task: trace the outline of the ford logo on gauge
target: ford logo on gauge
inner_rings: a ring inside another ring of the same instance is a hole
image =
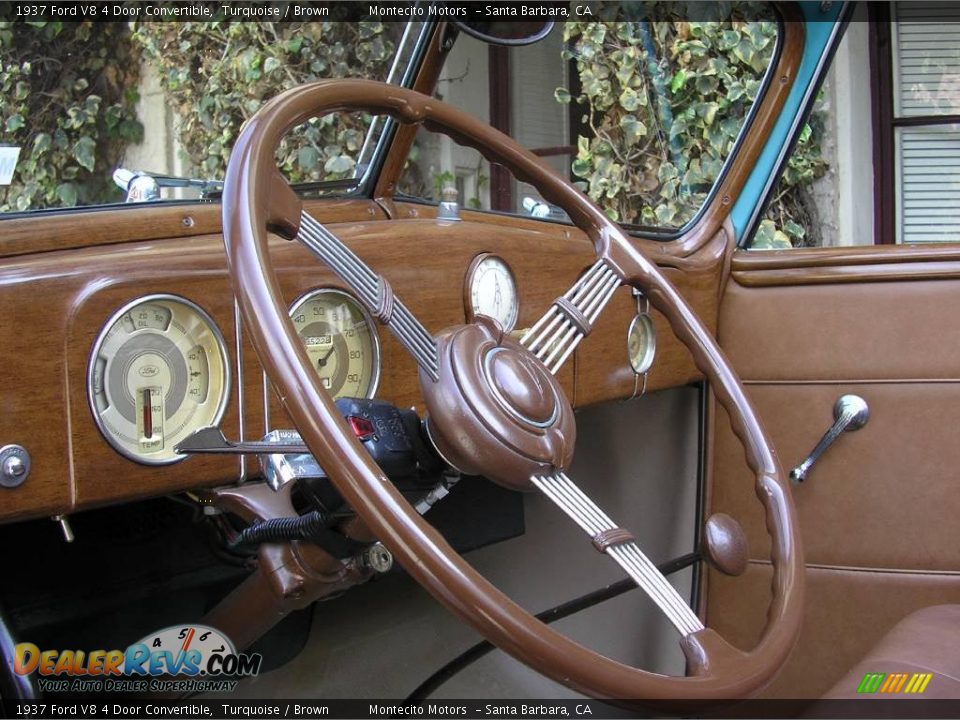
[[[154,377],[159,373],[159,369],[154,365],[145,365],[138,370],[139,375],[144,378],[150,378]]]

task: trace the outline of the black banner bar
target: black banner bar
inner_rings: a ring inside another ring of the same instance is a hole
[[[582,718],[609,719],[659,717],[663,714],[713,718],[877,718],[960,718],[960,700],[882,699],[814,701],[806,700],[750,700],[724,704],[681,702],[646,704],[634,703],[632,710],[593,700],[430,700],[414,703],[392,700],[275,700],[192,699],[183,701],[100,698],[83,700],[0,701],[1,718],[65,718],[141,720],[155,720],[171,718],[210,718],[220,720],[256,718],[302,718],[306,720],[334,718],[355,718],[359,720],[477,718],[505,720],[551,720],[555,718]]]
[[[418,20],[525,22],[535,21],[644,20],[651,11],[662,13],[668,11],[637,0],[616,2],[597,0],[574,0],[569,2],[518,0],[490,0],[427,2],[397,2],[389,0],[319,0],[211,2],[202,0],[89,0],[83,3],[72,0],[17,0],[0,4],[0,20],[83,22],[219,21],[242,22],[364,21],[403,22]],[[686,19],[704,21],[715,19],[728,10],[722,3],[692,3],[669,4],[669,13]],[[773,7],[758,3],[747,6],[757,19],[776,19]],[[765,12],[769,17],[758,17]]]

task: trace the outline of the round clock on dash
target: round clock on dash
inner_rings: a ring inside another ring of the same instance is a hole
[[[515,327],[519,312],[519,301],[516,281],[508,264],[499,256],[492,253],[482,253],[474,258],[467,271],[465,280],[464,293],[465,308],[468,321],[472,321],[474,316],[482,314],[497,320],[507,333]]]

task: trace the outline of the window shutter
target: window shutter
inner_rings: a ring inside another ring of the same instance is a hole
[[[899,117],[924,116],[942,114],[955,114],[960,112],[960,21],[960,6],[921,2],[896,4],[896,51],[894,60],[895,114]]]
[[[897,241],[905,243],[960,241],[960,126],[945,116],[960,115],[960,5],[925,2],[898,2],[895,6],[893,69],[897,189]]]
[[[898,168],[899,242],[910,243],[945,241],[960,241],[960,126],[949,125],[926,127],[901,127],[896,130]]]

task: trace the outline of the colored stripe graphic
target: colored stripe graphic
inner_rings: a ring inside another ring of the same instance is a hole
[[[866,673],[857,688],[857,694],[873,694],[877,693],[888,694],[920,694],[925,691],[932,677],[932,673]]]
[[[914,674],[914,678],[911,682],[914,688],[904,691],[909,692],[916,694],[919,694],[924,692],[932,677],[932,673],[920,673],[918,674]]]
[[[900,678],[900,673],[890,673],[887,677],[880,689],[880,693],[887,693],[894,692],[894,688]]]
[[[895,693],[899,693],[906,682],[909,676],[907,673],[901,673],[898,677],[897,681],[891,689],[890,692]]]
[[[885,673],[866,673],[857,690],[857,693],[871,694],[877,692],[881,683],[885,677]]]

